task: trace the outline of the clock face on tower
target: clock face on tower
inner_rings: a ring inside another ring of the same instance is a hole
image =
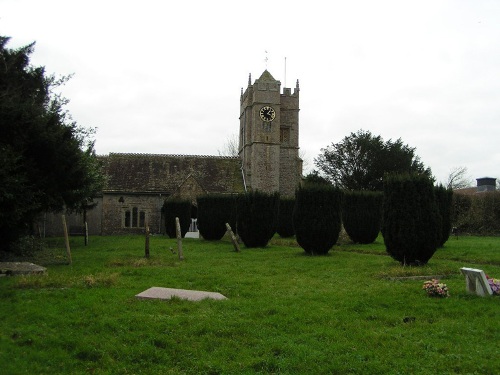
[[[266,122],[270,122],[274,120],[275,118],[276,114],[275,110],[271,107],[269,106],[265,106],[261,108],[259,114],[261,119]]]

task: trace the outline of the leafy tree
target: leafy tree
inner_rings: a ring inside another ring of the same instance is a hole
[[[303,178],[303,184],[304,186],[317,185],[331,185],[331,182],[326,178],[322,176],[321,176],[317,170],[313,170]]]
[[[334,185],[346,190],[362,190],[383,191],[383,178],[386,173],[419,173],[431,177],[431,168],[426,168],[415,153],[415,148],[405,145],[401,139],[384,141],[381,136],[374,136],[371,132],[360,130],[356,133],[352,133],[344,138],[341,142],[332,144],[326,148],[321,149],[321,153],[314,161],[316,166]]]
[[[64,109],[67,100],[54,93],[54,89],[65,83],[69,77],[57,79],[52,75],[46,75],[44,67],[34,67],[30,65],[30,56],[34,48],[34,43],[14,50],[6,48],[9,38],[0,36],[0,176],[2,181],[0,189],[0,236],[7,251],[11,250],[13,243],[28,230],[37,215],[45,211],[59,211],[63,209],[79,209],[87,205],[101,188],[102,178],[98,161],[95,154],[92,138],[92,131],[79,127]]]

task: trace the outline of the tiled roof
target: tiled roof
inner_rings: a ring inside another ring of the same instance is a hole
[[[211,156],[182,155],[112,153],[107,156],[102,157],[106,179],[104,193],[122,192],[133,193],[162,193],[173,194],[189,176],[193,177],[205,191],[216,193],[242,192],[244,189],[240,167],[242,163],[238,157]]]

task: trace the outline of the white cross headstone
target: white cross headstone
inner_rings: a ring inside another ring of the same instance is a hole
[[[466,286],[466,290],[471,293],[474,293],[480,296],[488,295],[492,295],[493,293],[487,280],[484,271],[479,269],[467,268],[464,267],[460,269],[462,274],[465,276]]]

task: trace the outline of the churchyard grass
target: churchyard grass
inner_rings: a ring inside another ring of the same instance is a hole
[[[444,246],[437,251],[429,263],[436,259],[441,259],[463,261],[484,264],[500,265],[500,237],[476,236],[451,236]],[[378,254],[387,255],[381,234],[373,244],[361,245],[353,244],[346,240],[343,241],[343,245],[340,249],[343,251],[354,251],[367,254]]]
[[[267,248],[246,249],[243,245],[241,253],[235,253],[229,239],[216,242],[188,239],[183,240],[184,260],[180,261],[169,249],[176,249],[176,241],[162,236],[150,237],[151,258],[144,259],[144,236],[91,237],[89,246],[85,247],[81,238],[71,238],[73,265],[65,265],[64,241],[60,238],[47,240],[48,250],[38,254],[38,260],[49,268],[46,276],[20,276],[0,278],[0,371],[4,374],[82,374],[86,373],[219,374],[266,373],[309,374],[499,374],[500,368],[498,358],[500,297],[483,298],[467,294],[459,268],[464,266],[483,269],[488,275],[500,277],[500,237],[452,237],[435,255],[426,267],[403,267],[386,255],[381,237],[372,245],[343,244],[333,248],[327,256],[309,257],[293,241],[275,238]],[[220,292],[229,298],[223,301],[139,300],[133,296],[153,286]],[[414,277],[440,275],[451,291],[448,299],[429,298],[422,289],[423,281]]]

